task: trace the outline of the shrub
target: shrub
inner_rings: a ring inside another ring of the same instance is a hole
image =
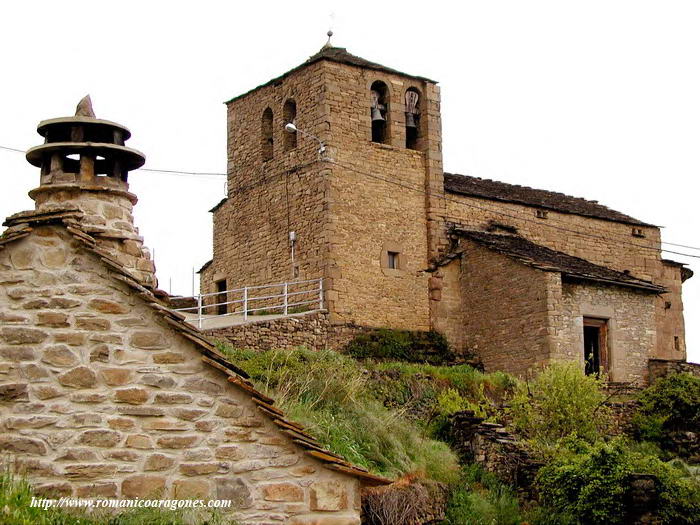
[[[700,485],[681,469],[663,462],[659,458],[630,450],[623,440],[617,439],[608,443],[600,442],[592,445],[582,442],[577,444],[577,450],[564,451],[552,462],[541,469],[537,476],[536,482],[543,503],[565,513],[577,516],[583,524],[609,525],[626,523],[629,503],[631,473],[651,474],[657,478],[658,499],[658,516],[662,523],[677,524],[692,523],[700,513]]]
[[[446,339],[443,335],[433,331],[412,331],[381,329],[377,329],[358,335],[349,342],[345,349],[346,353],[358,359],[368,359],[393,360],[422,363],[439,364],[453,361],[455,357]]]
[[[601,389],[602,380],[595,377],[585,375],[578,365],[573,363],[551,365],[536,377],[533,382],[520,384],[511,403],[510,412],[516,429],[539,446],[552,447],[560,439],[573,434],[589,442],[594,442],[609,425],[609,411],[603,404],[605,397]]]
[[[664,444],[670,432],[681,431],[689,431],[696,432],[700,431],[700,379],[688,374],[675,374],[660,379],[641,393],[638,399],[640,406],[633,419],[636,434],[639,438]]]
[[[479,465],[474,464],[464,466],[461,471],[461,477],[450,498],[446,513],[445,525],[516,525],[522,522],[518,499],[512,489],[498,480],[495,476],[485,471]]]

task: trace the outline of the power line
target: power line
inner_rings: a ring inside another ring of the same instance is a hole
[[[544,222],[540,222],[512,215],[496,210],[450,198],[445,195],[442,199],[467,207],[473,208],[518,220],[532,223],[566,232],[598,239],[607,240],[607,237],[597,235],[578,231]],[[366,176],[410,190],[427,196],[427,194],[424,189],[413,186],[365,172],[351,166],[345,165],[326,158],[326,161],[362,175]],[[627,241],[618,241],[618,244],[623,244],[656,251],[662,250],[668,253],[694,258],[700,258],[700,256],[658,248],[654,246],[650,246],[634,243]]]
[[[582,236],[606,240],[607,237],[600,236],[546,223],[523,218],[508,214],[501,211],[464,202],[444,196],[443,200],[510,218],[539,225]],[[329,159],[321,159],[330,163],[369,177],[426,195],[425,190],[358,170],[354,167],[342,164]],[[202,172],[146,168],[140,168],[141,171],[187,176],[202,177],[213,177],[226,176],[226,173],[212,172]],[[660,250],[677,255],[700,259],[700,256],[665,249],[659,247],[643,245],[626,241],[622,241],[618,243],[651,250]],[[700,251],[700,247],[673,243],[660,240],[661,244],[691,249]],[[16,152],[24,153],[24,150],[0,145],[0,149]],[[251,185],[235,188],[234,191],[245,191],[258,185],[256,183]],[[303,165],[305,167],[314,162],[310,162]],[[273,176],[268,181],[278,178]],[[611,234],[618,237],[619,235]]]

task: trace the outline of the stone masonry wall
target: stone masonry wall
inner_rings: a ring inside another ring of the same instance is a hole
[[[682,361],[678,361],[657,359],[649,359],[649,383],[652,383],[658,379],[672,374],[685,373],[692,375],[696,377],[700,377],[700,364]]]
[[[684,359],[686,355],[681,290],[681,274],[680,267],[663,263],[660,257],[660,230],[655,227],[641,227],[645,238],[632,236],[632,225],[562,213],[550,210],[546,219],[536,218],[535,213],[537,208],[517,204],[491,201],[449,193],[448,210],[448,220],[479,229],[486,229],[491,221],[516,227],[519,234],[534,242],[620,271],[629,270],[634,276],[652,281],[669,289],[669,293],[656,298],[656,318],[653,322],[659,335],[652,355],[659,358]]]
[[[555,324],[558,342],[552,357],[567,360],[578,360],[583,367],[583,316],[608,319],[608,347],[610,363],[609,377],[612,382],[635,382],[642,385],[647,382],[649,354],[654,347],[656,337],[654,319],[654,295],[620,287],[592,283],[578,284],[564,282],[562,286],[562,305],[558,310],[561,314]]]
[[[462,260],[461,286],[464,303],[464,338],[466,350],[475,353],[482,361],[487,371],[501,370],[521,376],[548,363],[554,343],[551,316],[555,307],[551,291],[558,286],[559,274],[539,271],[516,262],[508,257],[498,254],[469,241],[462,241],[465,248]]]
[[[37,227],[29,237],[15,241],[0,251],[0,452],[13,456],[18,469],[26,474],[38,492],[78,496],[133,498],[159,494],[163,497],[232,499],[238,517],[243,523],[338,524],[359,524],[359,488],[357,479],[325,468],[323,464],[308,456],[265,417],[245,393],[226,381],[225,375],[204,363],[196,347],[157,316],[132,290],[111,275],[94,255],[83,252],[62,227]]]
[[[227,124],[228,142],[228,199],[214,211],[213,263],[202,273],[201,288],[203,293],[215,291],[215,281],[227,279],[227,289],[295,280],[315,279],[323,276],[326,247],[327,171],[318,160],[318,142],[297,132],[297,147],[289,149],[284,145],[288,134],[284,130],[283,106],[288,99],[296,102],[296,125],[306,132],[317,135],[324,129],[324,90],[321,64],[316,64],[292,74],[283,81],[260,89],[228,104]],[[267,107],[273,111],[272,134],[272,159],[262,159],[262,116]],[[293,263],[289,234],[290,230],[296,232]]]
[[[329,321],[329,315],[326,311],[293,315],[289,317],[251,322],[247,324],[218,329],[209,330],[205,333],[215,339],[228,342],[235,347],[260,351],[264,351],[272,349],[291,350],[301,347],[314,350],[323,350],[327,349],[340,350],[354,337],[367,329],[360,326],[333,324]]]
[[[416,79],[340,64],[327,62],[325,66],[327,82],[326,100],[330,124],[329,139],[333,158],[329,202],[330,244],[327,300],[332,322],[350,323],[375,327],[384,326],[397,329],[428,330],[430,326],[427,267],[429,248],[425,189],[433,169],[441,161],[424,152],[405,148],[404,93],[410,87],[418,88],[424,100],[424,108],[434,108],[440,103],[436,87]],[[370,88],[374,81],[383,81],[389,90],[390,110],[387,118],[390,138],[386,144],[371,142]],[[428,140],[439,142],[439,126],[429,127],[429,112],[422,109],[421,133],[425,134],[421,147],[426,147]],[[386,268],[385,255],[387,251],[399,252],[399,269]],[[432,111],[432,119],[439,118],[439,112]]]

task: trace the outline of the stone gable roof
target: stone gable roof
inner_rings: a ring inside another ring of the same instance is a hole
[[[557,272],[571,279],[598,282],[638,289],[658,294],[666,292],[666,289],[651,282],[637,278],[629,274],[617,271],[562,252],[556,251],[534,243],[520,236],[497,234],[456,228],[452,231],[457,236],[471,240],[491,250],[511,258],[523,264],[542,271]]]
[[[247,373],[233,364],[216,348],[214,343],[195,328],[186,323],[183,315],[168,308],[158,297],[158,291],[146,286],[133,275],[108,253],[100,248],[94,237],[82,230],[79,222],[83,213],[74,207],[41,212],[22,212],[7,218],[3,224],[9,227],[0,236],[0,251],[14,242],[31,235],[36,227],[53,225],[63,227],[81,244],[82,248],[96,256],[108,269],[111,277],[125,284],[172,329],[191,342],[202,355],[203,362],[225,374],[227,381],[247,394],[257,406],[259,411],[273,422],[277,427],[309,456],[321,461],[325,467],[357,478],[366,485],[382,485],[392,483],[387,479],[370,473],[365,469],[350,463],[340,456],[323,448],[315,438],[306,432],[303,426],[287,419],[283,411],[274,406],[274,400],[258,391],[250,380]]]
[[[382,65],[365,59],[349,53],[346,48],[342,48],[329,46],[324,46],[320,51],[308,58],[305,62],[281,75],[270,80],[250,90],[227,101],[229,103],[241,98],[258,89],[277,83],[295,72],[303,68],[322,60],[328,60],[334,62],[387,73],[405,76],[431,83],[438,83],[435,81],[421,76],[411,75]]]
[[[522,204],[569,214],[580,215],[605,220],[633,225],[656,227],[651,224],[643,222],[593,201],[556,192],[500,182],[492,180],[458,174],[444,173],[444,187],[447,192],[510,203]]]

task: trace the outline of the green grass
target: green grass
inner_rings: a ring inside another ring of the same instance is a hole
[[[448,445],[433,439],[416,423],[407,419],[401,411],[387,408],[370,387],[370,375],[354,359],[332,351],[310,351],[306,350],[258,352],[234,349],[227,345],[220,345],[220,349],[236,364],[248,372],[257,387],[275,399],[277,404],[293,419],[303,424],[324,447],[377,474],[393,478],[412,473],[420,473],[436,481],[453,482],[457,475],[457,458]]]
[[[235,525],[234,521],[225,517],[219,512],[197,509],[174,510],[145,508],[129,510],[118,514],[109,513],[107,509],[90,513],[84,510],[31,507],[33,493],[29,484],[25,479],[16,477],[5,471],[0,474],[0,522],[4,525]]]

